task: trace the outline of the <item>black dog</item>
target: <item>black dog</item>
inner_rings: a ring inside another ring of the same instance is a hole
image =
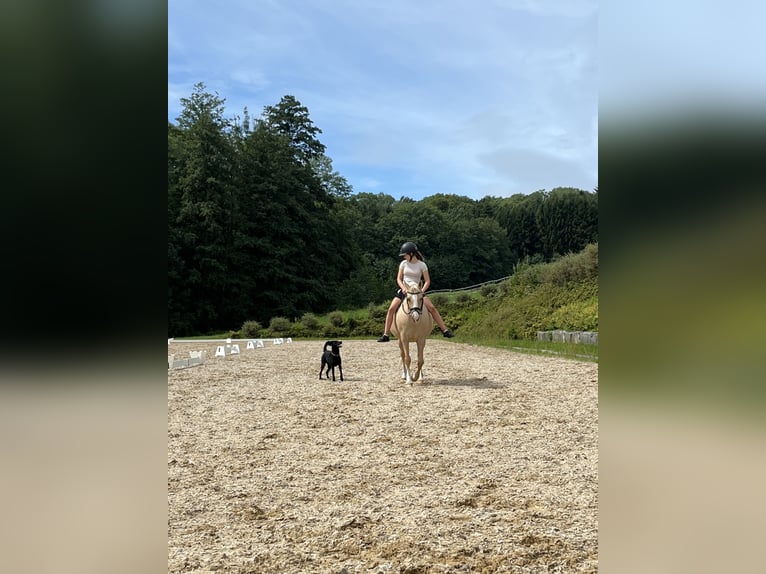
[[[326,366],[326,371],[327,379],[329,379],[330,370],[332,369],[332,380],[335,381],[335,367],[338,367],[340,374],[340,380],[343,381],[342,361],[340,354],[340,349],[342,345],[342,341],[336,340],[332,340],[325,343],[321,363],[319,378],[322,379],[322,374]]]

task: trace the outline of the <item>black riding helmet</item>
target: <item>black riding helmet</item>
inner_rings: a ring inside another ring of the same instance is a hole
[[[399,255],[401,256],[406,254],[419,253],[419,250],[416,244],[412,242],[406,242],[401,246]]]

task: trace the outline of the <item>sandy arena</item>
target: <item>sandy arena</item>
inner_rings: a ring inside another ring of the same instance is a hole
[[[529,355],[430,338],[425,351],[425,384],[402,382],[398,344],[348,339],[341,350],[345,382],[318,379],[323,342],[301,341],[247,350],[240,340],[241,354],[214,357],[218,343],[168,343],[168,353],[187,358],[191,350],[206,350],[205,365],[168,371],[168,573],[503,573],[597,572],[598,564],[598,364]]]

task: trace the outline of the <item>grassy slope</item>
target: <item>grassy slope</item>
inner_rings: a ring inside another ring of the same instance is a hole
[[[461,341],[505,347],[557,350],[569,355],[597,355],[597,348],[587,345],[538,344],[535,339],[537,331],[560,329],[572,331],[598,331],[598,245],[591,245],[581,252],[563,257],[555,262],[521,267],[510,279],[495,286],[489,286],[472,293],[433,294],[432,298],[449,325],[454,327]]]

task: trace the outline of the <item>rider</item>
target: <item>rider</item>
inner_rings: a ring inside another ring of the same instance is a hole
[[[423,294],[429,287],[431,282],[428,268],[416,244],[412,242],[405,242],[400,249],[400,256],[404,257],[403,261],[400,263],[397,278],[399,289],[392,300],[387,313],[385,322],[384,333],[377,342],[390,342],[389,333],[396,312],[404,299],[408,284],[418,285],[423,280],[422,290]],[[450,338],[455,336],[446,326],[440,314],[428,297],[424,297],[424,303],[445,337]]]

